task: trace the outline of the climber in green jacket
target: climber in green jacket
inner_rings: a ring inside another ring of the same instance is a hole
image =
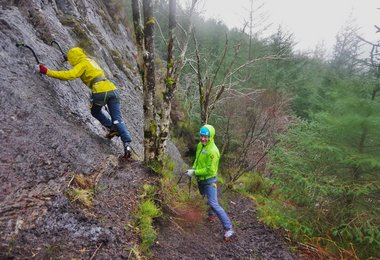
[[[220,156],[219,150],[218,149],[214,142],[215,130],[213,126],[207,124],[200,128],[200,141],[197,146],[196,153],[196,157],[192,169],[187,170],[185,174],[190,177],[195,176],[197,180],[199,190],[202,196],[207,197],[209,208],[208,212],[209,216],[208,217],[210,221],[215,221],[215,214],[219,218],[223,225],[225,231],[223,239],[228,240],[234,233],[230,219],[224,210],[219,204],[217,196],[217,174]]]
[[[127,158],[131,156],[131,146],[130,148],[131,138],[129,132],[123,120],[120,107],[120,96],[115,85],[105,77],[105,73],[95,61],[87,57],[83,50],[77,47],[70,49],[68,53],[68,60],[73,68],[69,70],[59,71],[50,70],[44,64],[39,64],[39,72],[50,77],[62,80],[72,80],[80,77],[83,83],[89,87],[92,93],[92,100],[91,113],[95,118],[99,120],[101,124],[109,129],[108,137],[112,138],[114,136],[119,135],[123,141],[124,147],[124,156]],[[109,113],[101,109],[106,105],[107,105]]]

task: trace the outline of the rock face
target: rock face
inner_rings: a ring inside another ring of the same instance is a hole
[[[1,124],[0,129],[1,154],[0,161],[0,256],[30,257],[32,249],[25,247],[24,253],[17,255],[17,241],[24,245],[45,237],[51,238],[50,242],[41,240],[45,246],[54,245],[53,241],[59,244],[60,239],[76,238],[82,240],[81,245],[71,241],[75,248],[92,246],[95,250],[101,241],[116,241],[122,239],[117,235],[125,232],[122,228],[113,230],[107,227],[107,219],[101,224],[96,221],[85,222],[82,218],[88,218],[87,214],[77,212],[64,194],[73,175],[91,176],[100,172],[104,176],[116,176],[124,180],[138,175],[135,182],[127,181],[136,188],[124,191],[136,193],[139,183],[145,182],[148,177],[141,166],[129,166],[123,169],[118,158],[123,153],[121,139],[109,140],[105,138],[106,130],[98,121],[91,116],[89,108],[89,89],[78,79],[70,81],[61,81],[43,76],[36,72],[37,62],[30,49],[16,46],[20,41],[33,49],[39,61],[54,70],[62,70],[70,68],[56,44],[51,45],[52,41],[58,42],[64,52],[75,46],[81,47],[105,70],[107,77],[115,83],[121,94],[123,116],[133,139],[132,145],[137,154],[143,155],[143,118],[142,89],[136,67],[134,45],[131,39],[131,34],[122,19],[120,1],[80,0],[22,0],[6,1],[0,0],[0,72],[1,76],[0,117]],[[100,176],[99,185],[107,185],[105,190],[99,191],[98,197],[114,184]],[[42,252],[45,247],[40,244],[33,244]],[[128,221],[127,214],[122,220]],[[35,232],[36,228],[42,233]]]

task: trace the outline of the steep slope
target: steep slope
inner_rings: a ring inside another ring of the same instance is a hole
[[[69,64],[63,62],[62,55],[55,44],[51,45],[52,40],[58,41],[65,52],[72,46],[82,46],[105,70],[108,77],[115,82],[120,91],[122,100],[122,112],[133,139],[133,147],[137,154],[142,155],[143,121],[142,94],[136,74],[135,51],[128,31],[120,20],[110,19],[110,10],[116,18],[115,6],[106,1],[77,1],[66,0],[46,1],[29,0],[25,1],[1,1],[0,18],[0,72],[2,76],[0,103],[1,115],[0,138],[1,142],[0,173],[0,257],[30,258],[34,255],[59,257],[80,256],[88,258],[101,243],[105,252],[110,247],[109,257],[123,255],[126,251],[125,241],[134,241],[125,230],[133,207],[138,201],[136,195],[139,186],[151,178],[138,161],[129,165],[118,158],[122,152],[121,141],[105,139],[106,130],[91,116],[88,106],[89,91],[79,79],[68,82],[63,82],[42,76],[35,72],[36,61],[29,49],[16,47],[16,43],[23,42],[33,49],[41,62],[54,69],[69,68]],[[93,210],[89,211],[68,200],[66,194],[72,176],[80,174],[97,177],[96,201]]]

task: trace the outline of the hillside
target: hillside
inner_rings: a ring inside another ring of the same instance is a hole
[[[140,194],[143,184],[155,184],[159,180],[140,161],[143,154],[143,113],[142,90],[135,60],[136,52],[131,33],[118,15],[119,6],[111,1],[71,1],[67,0],[45,1],[30,0],[26,1],[0,1],[0,36],[1,56],[0,71],[2,78],[0,141],[2,149],[0,159],[0,259],[127,259],[130,255],[130,250],[139,243],[138,235],[132,227],[133,217],[141,198]],[[235,194],[231,204],[232,218],[239,223],[237,239],[230,246],[217,238],[220,232],[218,224],[210,228],[202,222],[194,224],[201,232],[176,233],[165,217],[157,222],[160,231],[158,242],[153,249],[154,259],[206,259],[239,259],[253,257],[261,259],[293,259],[280,235],[257,222],[253,206],[245,199],[239,197]],[[31,50],[15,45],[22,43],[33,49],[39,61],[56,70],[69,68],[54,40],[66,52],[70,47],[81,46],[106,71],[107,77],[115,83],[120,91],[122,102],[122,113],[133,139],[132,146],[135,152],[134,159],[128,161],[121,157],[123,150],[121,141],[117,139],[109,140],[105,138],[106,130],[91,116],[89,108],[89,91],[79,79],[68,82],[45,77],[36,71],[37,62]],[[76,188],[94,188],[95,192],[91,205],[84,206],[70,193]],[[210,231],[215,240],[212,253],[204,243],[210,239]],[[181,162],[176,148],[170,144],[171,156]],[[184,231],[189,227],[184,223]]]

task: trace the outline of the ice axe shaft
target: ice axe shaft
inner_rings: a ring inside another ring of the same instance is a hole
[[[182,179],[182,177],[186,174],[184,173],[182,174],[181,175],[176,185],[178,185]]]
[[[17,42],[16,47],[23,47],[28,48],[32,52],[34,57],[35,57],[37,64],[40,64],[40,62],[34,50],[29,46],[23,43],[18,43]]]
[[[191,188],[191,176],[189,179],[189,192],[188,197],[190,200]]]
[[[188,195],[190,199],[191,187],[191,176],[189,179],[189,194]],[[186,174],[184,173],[182,174],[181,175],[176,185],[178,185],[182,179],[182,177]]]
[[[51,45],[56,44],[58,47],[64,59],[64,61],[68,61],[68,59],[66,55],[63,51],[60,45],[57,41],[53,40],[51,43]]]

